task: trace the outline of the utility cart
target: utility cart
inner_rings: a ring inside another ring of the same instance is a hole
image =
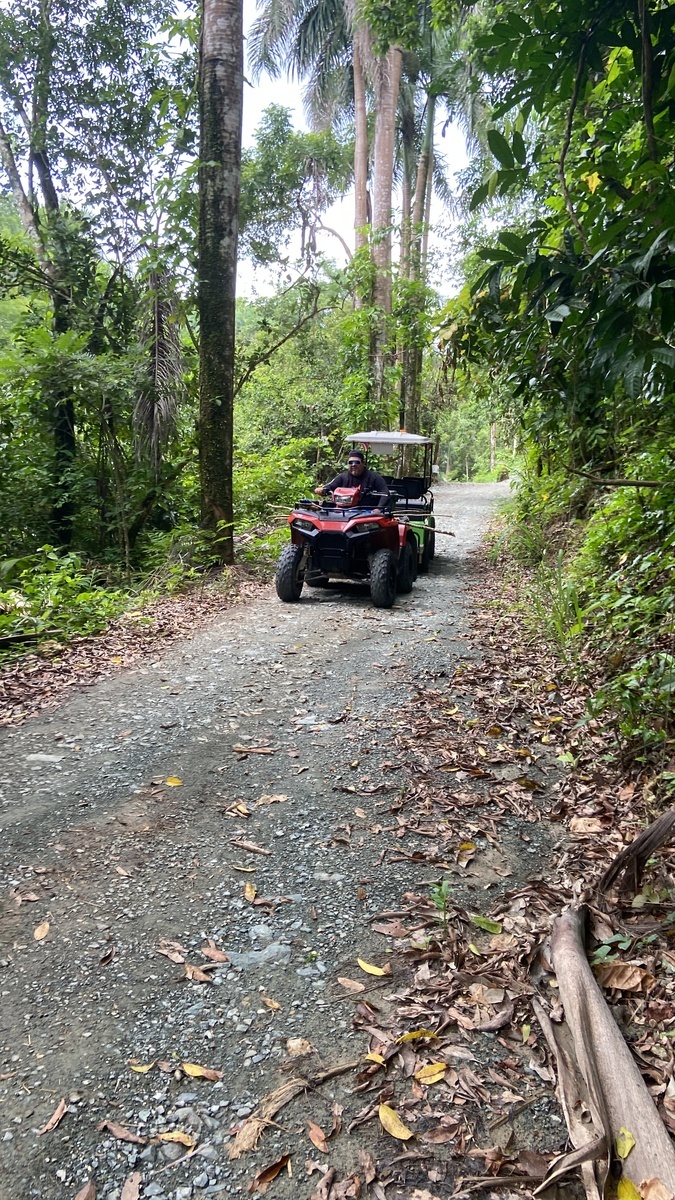
[[[378,469],[385,479],[391,491],[395,516],[407,523],[415,536],[417,547],[418,568],[420,573],[427,573],[435,552],[435,536],[434,499],[432,489],[434,439],[402,431],[371,430],[347,435],[345,442],[363,449],[369,457],[374,455],[390,461]]]

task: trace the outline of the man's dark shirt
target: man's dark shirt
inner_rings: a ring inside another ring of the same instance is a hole
[[[383,477],[367,467],[364,472],[359,476],[352,475],[348,470],[340,473],[331,481],[323,486],[323,491],[333,491],[337,488],[350,488],[361,487],[361,503],[368,506],[372,500],[372,507],[384,507],[389,494],[389,488]]]

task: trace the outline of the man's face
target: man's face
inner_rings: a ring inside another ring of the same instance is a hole
[[[360,476],[365,469],[365,464],[361,458],[349,456],[348,463],[349,472],[354,476]]]

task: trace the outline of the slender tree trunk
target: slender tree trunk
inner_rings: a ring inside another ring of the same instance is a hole
[[[415,282],[426,282],[426,240],[429,217],[428,201],[432,193],[432,180],[434,145],[435,96],[428,95],[423,140],[418,163],[412,214],[412,239],[409,278]],[[420,421],[423,348],[418,339],[409,351],[407,366],[405,427],[410,432],[419,432]],[[422,294],[413,297],[421,318],[424,299]]]
[[[373,259],[376,267],[375,302],[386,314],[391,311],[392,288],[391,283],[391,236],[393,173],[397,106],[402,64],[402,53],[399,47],[394,46],[389,49],[385,58],[380,60],[377,92],[374,155],[373,240]]]
[[[380,62],[377,85],[375,139],[374,148],[373,244],[373,261],[375,268],[374,303],[381,313],[373,341],[372,399],[375,417],[386,424],[393,419],[390,390],[387,380],[387,373],[391,360],[387,319],[392,307],[391,244],[392,198],[396,119],[402,63],[402,50],[394,45]]]
[[[243,89],[243,29],[242,0],[203,0],[199,71],[200,125],[198,287],[200,326],[200,379],[199,452],[203,526],[217,534],[216,547],[223,562],[233,562],[233,515],[232,482],[235,308]]]
[[[410,128],[402,128],[403,155],[402,205],[401,224],[401,239],[399,273],[399,277],[402,281],[408,278],[410,266],[411,238],[412,189],[411,185],[414,163],[414,122],[410,121]],[[407,391],[409,376],[409,359],[411,348],[407,339],[397,346],[397,365],[399,369],[400,381],[399,404],[399,426],[406,429]]]
[[[494,472],[496,465],[497,439],[497,430],[496,423],[492,422],[489,429],[490,445],[490,472]]]
[[[422,240],[421,267],[421,276],[426,282],[427,271],[428,251],[430,227],[431,208],[433,193],[434,150],[432,145],[430,152],[425,204],[424,221]]]
[[[368,134],[365,78],[361,45],[362,33],[356,28],[353,37],[353,67],[355,122],[354,174],[355,186],[355,249],[357,250],[367,244],[368,238],[369,211],[368,192]]]

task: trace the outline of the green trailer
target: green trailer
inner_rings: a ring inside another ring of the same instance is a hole
[[[344,438],[346,443],[361,447],[368,456],[377,456],[386,462],[376,467],[386,480],[393,498],[393,511],[409,524],[416,538],[418,550],[418,569],[422,574],[428,571],[435,552],[435,535],[434,498],[431,488],[433,477],[437,472],[433,463],[434,439],[401,431],[388,431],[376,430],[355,433]]]

